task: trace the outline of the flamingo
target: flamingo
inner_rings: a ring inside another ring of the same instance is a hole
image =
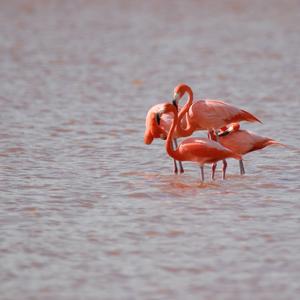
[[[161,117],[158,120],[157,115],[157,113],[162,110],[164,106],[167,103],[163,103],[152,106],[149,110],[146,117],[146,127],[144,135],[144,143],[147,144],[151,144],[154,138],[160,138],[165,140],[167,136],[167,132],[169,131],[171,124],[172,120],[172,116],[169,114],[165,114]],[[177,142],[178,134],[175,133],[173,142],[175,147],[179,146],[178,145]],[[178,173],[178,169],[175,158],[173,161],[174,163],[174,173]],[[181,161],[179,161],[179,169],[180,173],[183,173],[184,171]],[[187,124],[185,123],[184,122],[183,126]]]
[[[216,130],[231,123],[244,121],[255,122],[261,122],[257,117],[246,111],[224,102],[220,100],[199,100],[193,103],[193,90],[187,85],[182,83],[176,86],[174,90],[174,97],[172,102],[175,107],[178,107],[178,103],[186,92],[188,95],[188,100],[180,112],[178,118],[181,119],[181,114],[186,114],[186,120],[187,126],[183,129],[181,122],[177,128],[177,135],[184,137],[191,135],[195,130],[208,130],[211,139]],[[227,164],[226,160],[223,160],[222,177],[225,179]],[[216,164],[212,164],[212,179],[214,179]],[[217,140],[219,136],[215,135]]]
[[[166,150],[169,156],[176,160],[181,161],[190,161],[198,163],[200,165],[201,173],[201,181],[204,182],[204,164],[208,163],[212,163],[229,158],[234,158],[239,160],[243,159],[241,155],[237,154],[221,145],[221,144],[212,140],[205,138],[191,138],[185,139],[175,150],[172,146],[172,142],[174,133],[178,125],[181,121],[181,118],[185,115],[181,114],[179,119],[177,110],[172,104],[168,103],[164,105],[163,110],[156,114],[156,118],[160,119],[163,114],[170,113],[174,114],[173,118],[170,130],[169,130],[166,141]]]
[[[224,128],[223,127],[223,131],[217,131],[218,139],[220,144],[236,153],[243,155],[253,151],[259,150],[271,145],[280,145],[284,146],[283,144],[277,141],[270,138],[258,135],[250,131],[246,130],[240,130],[240,123],[234,123],[229,126]],[[240,174],[242,175],[246,173],[244,168],[243,161],[242,158],[239,162],[240,168]]]

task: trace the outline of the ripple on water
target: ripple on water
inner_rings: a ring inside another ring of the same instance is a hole
[[[131,199],[152,199],[153,197],[154,196],[150,193],[140,192],[129,192],[131,193],[127,193],[127,196]]]
[[[300,126],[299,111],[299,47],[295,48],[300,20],[298,2],[293,0],[237,1],[172,1],[172,14],[169,1],[59,1],[54,5],[47,1],[28,0],[23,6],[14,1],[1,1],[0,52],[5,59],[0,60],[1,97],[0,168],[1,266],[0,299],[175,299],[299,299],[299,226],[300,204],[299,162],[300,146],[297,133]],[[220,163],[215,181],[210,180],[210,167],[205,168],[205,183],[200,183],[199,167],[193,164],[183,163],[186,171],[182,176],[172,174],[172,161],[165,152],[164,141],[156,140],[150,145],[143,145],[146,110],[154,104],[171,100],[173,87],[179,82],[186,82],[193,87],[195,98],[222,98],[259,116],[264,124],[242,123],[242,127],[277,139],[290,146],[269,148],[246,155],[246,176],[240,176],[237,162],[229,161],[227,180],[221,181]]]

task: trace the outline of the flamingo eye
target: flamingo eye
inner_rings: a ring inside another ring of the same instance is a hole
[[[159,113],[156,113],[156,116],[155,116],[157,124],[160,125],[160,120],[161,118]]]

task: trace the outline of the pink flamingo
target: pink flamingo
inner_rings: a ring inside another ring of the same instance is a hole
[[[187,92],[188,96],[188,100],[180,112],[178,117],[181,121],[181,115],[186,114],[186,121],[187,125],[184,129],[180,121],[176,129],[178,135],[183,137],[191,135],[195,130],[208,130],[210,137],[216,132],[216,130],[231,123],[244,121],[255,122],[261,122],[259,119],[247,111],[243,110],[219,100],[199,100],[193,103],[193,93],[191,88],[185,84],[180,84],[174,88],[174,94],[173,105],[178,108],[178,102]],[[227,164],[226,160],[223,160],[222,177],[225,179]],[[212,165],[212,180],[214,177],[215,169],[216,165]]]
[[[169,156],[179,161],[190,161],[195,162],[199,164],[201,169],[201,177],[202,183],[204,180],[204,164],[209,163],[214,163],[220,160],[223,160],[227,158],[234,158],[239,160],[243,159],[241,155],[235,153],[229,149],[226,148],[219,143],[209,139],[201,138],[189,138],[184,140],[175,150],[172,145],[173,136],[177,126],[181,122],[181,118],[185,115],[181,114],[179,119],[177,109],[173,105],[168,103],[164,105],[162,111],[157,113],[157,119],[159,119],[166,113],[171,113],[174,115],[171,127],[168,133],[166,144],[166,150]]]
[[[154,138],[160,138],[164,140],[167,138],[167,134],[171,126],[172,120],[172,114],[165,113],[159,118],[157,117],[157,113],[162,110],[164,106],[167,102],[165,103],[157,104],[150,108],[147,114],[146,119],[146,127],[144,135],[144,144],[151,144]],[[175,132],[173,141],[175,149],[178,146],[177,142],[177,138],[180,137],[177,132]],[[175,158],[174,161],[174,173],[178,173],[178,169]],[[181,161],[179,161],[179,170],[182,174],[184,171]],[[183,126],[186,126],[186,123],[183,123]]]
[[[240,124],[234,123],[221,131],[217,132],[219,142],[225,147],[229,149],[238,154],[244,155],[250,152],[259,150],[272,145],[279,145],[284,146],[284,144],[270,138],[258,135],[250,131],[246,130],[240,130]],[[245,174],[245,170],[244,167],[242,158],[239,162],[240,170],[241,175]]]

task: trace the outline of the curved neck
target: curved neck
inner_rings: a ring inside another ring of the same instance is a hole
[[[169,156],[170,156],[177,160],[180,160],[180,156],[177,149],[174,150],[172,144],[174,132],[177,126],[178,122],[180,122],[183,116],[183,114],[180,118],[178,117],[176,112],[174,110],[173,112],[174,116],[170,130],[169,130],[166,142],[166,150]]]
[[[183,137],[191,135],[193,131],[193,129],[190,123],[189,117],[187,112],[193,103],[193,93],[190,87],[186,86],[185,87],[185,92],[189,93],[188,94],[188,100],[182,109],[179,113],[178,118],[177,133],[181,136]],[[187,126],[184,130],[184,128],[182,128],[181,121],[184,115],[186,115]]]

